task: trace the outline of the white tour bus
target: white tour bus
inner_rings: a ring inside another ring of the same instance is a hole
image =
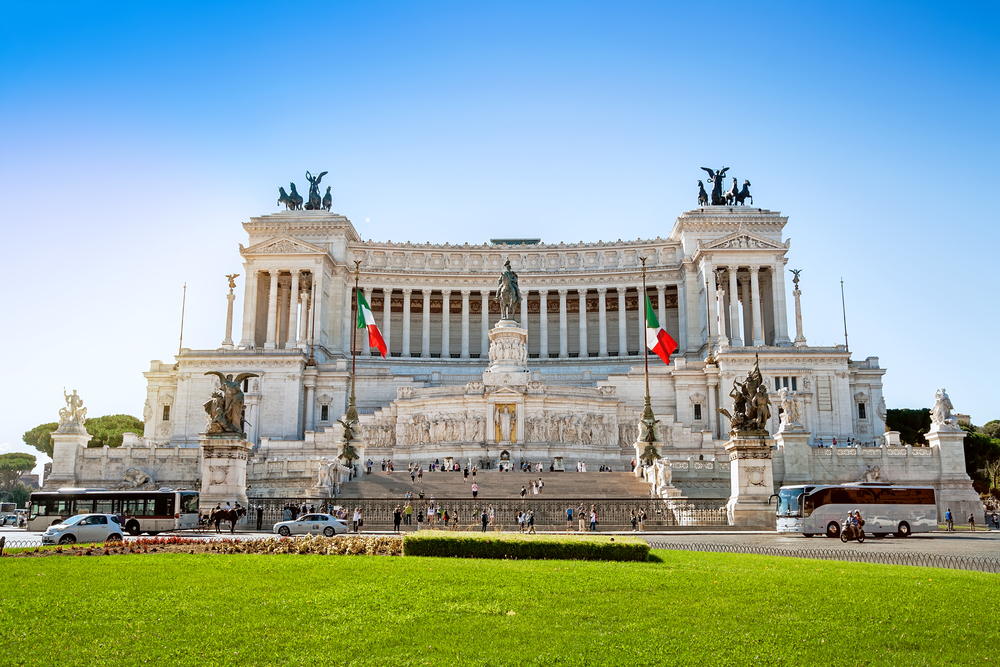
[[[75,515],[89,513],[117,514],[125,531],[132,535],[138,535],[143,532],[154,535],[160,532],[197,528],[199,515],[199,491],[162,489],[151,491],[120,491],[100,489],[63,488],[53,492],[36,492],[32,493],[27,527],[29,531],[43,531],[53,524]]]
[[[931,487],[906,487],[880,483],[857,483],[841,485],[806,485],[781,487],[777,496],[777,533],[801,533],[808,538],[821,533],[834,538],[839,537],[845,517],[857,508],[865,522],[865,534],[895,534],[901,537],[909,536],[913,532],[931,531],[938,528],[935,490]]]

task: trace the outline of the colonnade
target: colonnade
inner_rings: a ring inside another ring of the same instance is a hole
[[[257,299],[252,298],[244,306],[243,336],[240,345],[244,347],[254,347],[262,344],[264,349],[306,349],[309,343],[314,307],[311,296],[317,287],[314,283],[314,273],[299,269],[268,269],[251,272],[247,278],[247,295],[257,295],[262,278],[268,283],[266,313],[257,313]],[[264,329],[262,337],[258,329],[262,325]]]
[[[735,265],[716,266],[706,263],[703,267],[711,303],[708,324],[710,337],[721,345],[734,347],[747,346],[781,345],[789,343],[784,288],[783,267],[779,265],[765,267],[760,265],[739,266]],[[767,278],[766,289],[761,280],[761,274]]]

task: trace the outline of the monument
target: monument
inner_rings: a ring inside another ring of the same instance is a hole
[[[944,520],[944,513],[948,508],[960,520],[964,520],[972,513],[978,517],[982,510],[982,502],[972,487],[965,467],[964,442],[965,432],[959,427],[952,403],[945,389],[941,388],[935,392],[935,403],[930,412],[931,426],[925,437],[933,453],[938,453],[940,460],[940,475],[937,493],[937,505],[940,522]]]
[[[92,437],[87,431],[85,425],[87,409],[74,388],[72,394],[66,394],[64,387],[64,398],[67,405],[59,410],[59,426],[51,435],[53,445],[52,472],[45,476],[45,488],[50,489],[75,484],[77,455],[79,450],[86,447]]]
[[[208,419],[207,429],[200,435],[200,445],[202,452],[201,503],[202,507],[210,507],[217,503],[237,501],[247,505],[247,465],[250,449],[244,429],[244,407],[245,397],[241,386],[246,379],[259,377],[254,373],[241,373],[235,376],[210,370],[204,375],[215,375],[219,380],[219,386],[203,406]]]
[[[743,383],[734,379],[730,395],[733,399],[733,412],[718,407],[719,412],[730,420],[730,439],[725,448],[729,455],[731,494],[727,506],[729,524],[737,526],[775,526],[775,509],[769,506],[768,501],[773,492],[773,479],[771,441],[767,426],[772,414],[767,389],[759,369],[759,358],[755,358],[754,366]]]

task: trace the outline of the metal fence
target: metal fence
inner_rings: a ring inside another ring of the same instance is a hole
[[[516,512],[533,511],[536,527],[554,527],[565,528],[567,524],[567,508],[572,507],[574,526],[579,521],[579,506],[583,504],[588,522],[591,505],[595,507],[599,525],[623,527],[631,525],[631,512],[643,509],[646,513],[646,527],[685,526],[728,526],[725,508],[726,499],[702,500],[683,503],[647,498],[606,499],[566,498],[541,499],[532,495],[524,499],[496,498],[464,498],[412,498],[412,526],[416,525],[418,512],[423,512],[425,518],[432,502],[453,517],[457,514],[461,525],[479,524],[481,513],[492,505],[494,512],[494,526],[500,525],[516,527]],[[255,525],[257,506],[263,505],[262,528],[268,529],[279,521],[291,519],[285,506],[294,505],[300,508],[304,503],[309,511],[326,512],[335,507],[342,506],[348,511],[348,519],[355,508],[360,509],[366,526],[393,524],[393,509],[406,507],[406,500],[387,498],[349,499],[251,499],[250,525]]]
[[[648,541],[651,547],[657,549],[720,553],[729,553],[803,558],[891,565],[901,565],[963,570],[991,573],[1000,573],[1000,558],[995,558],[932,554],[912,552],[884,552],[855,549],[834,550],[830,549],[784,549],[765,547],[695,543],[675,543],[655,541]]]

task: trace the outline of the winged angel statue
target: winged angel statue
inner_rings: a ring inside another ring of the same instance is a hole
[[[206,433],[211,434],[231,434],[244,436],[243,423],[244,393],[240,387],[245,379],[259,376],[253,373],[240,373],[234,379],[232,374],[225,375],[216,371],[211,371],[204,374],[218,376],[220,383],[220,388],[214,391],[210,400],[203,405],[209,419],[209,423]]]

